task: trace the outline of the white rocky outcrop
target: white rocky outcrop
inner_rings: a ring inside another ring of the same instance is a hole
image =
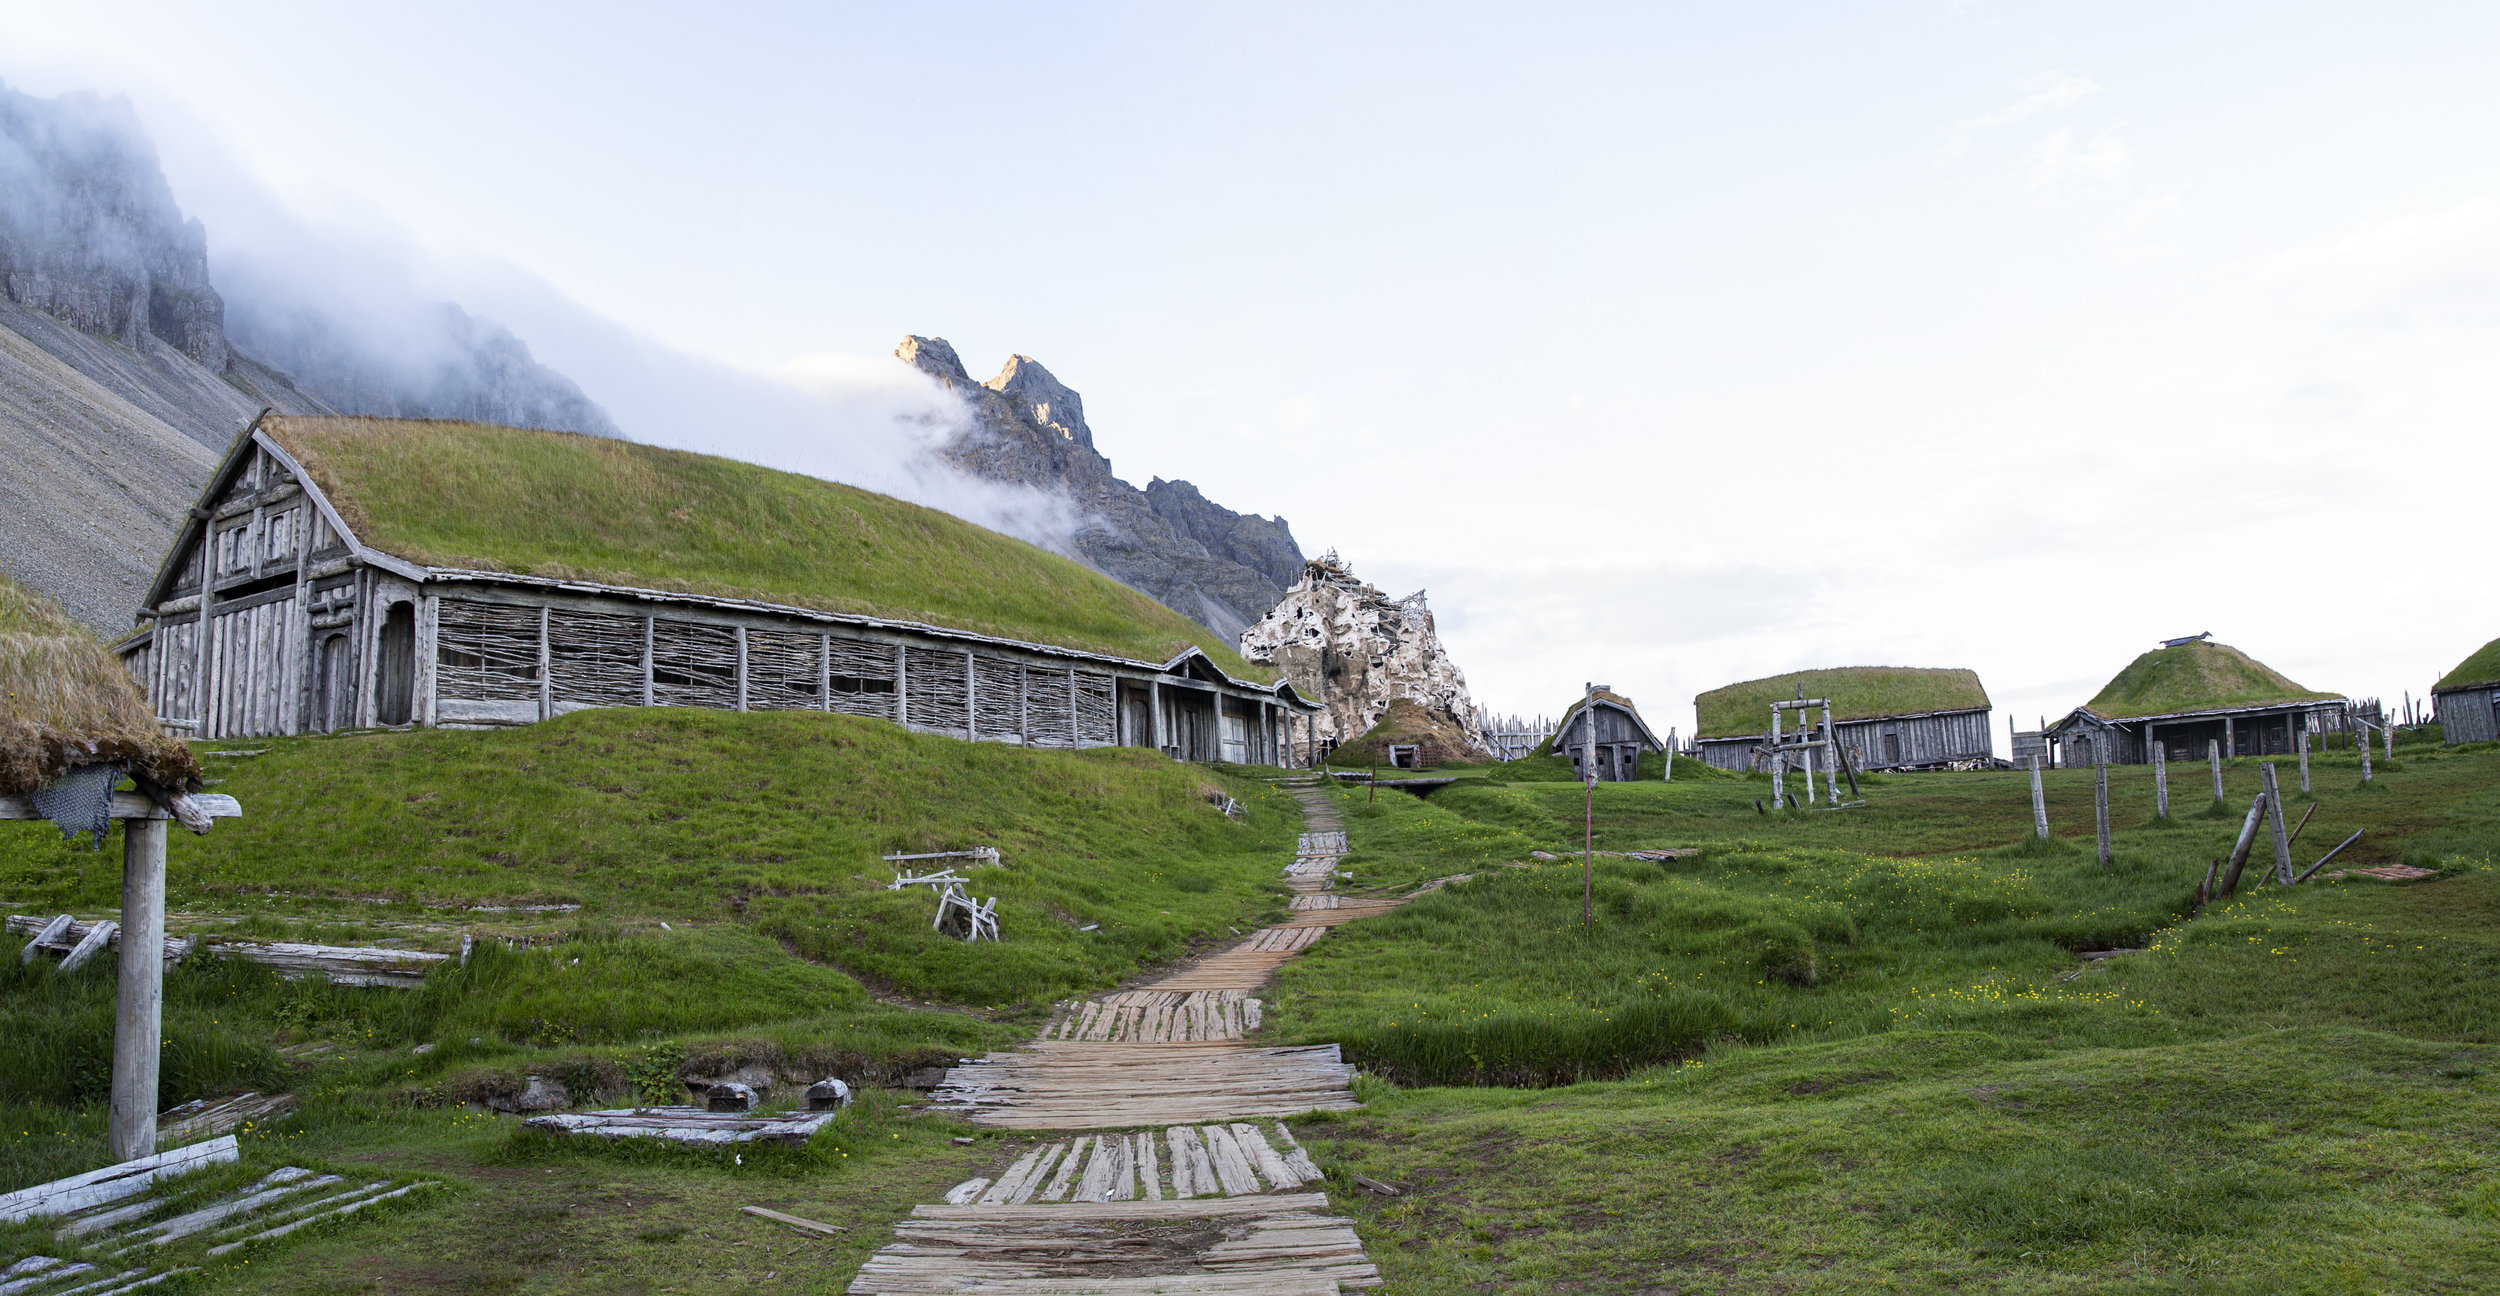
[[[1378,723],[1394,699],[1411,699],[1462,731],[1475,749],[1470,757],[1487,756],[1480,713],[1469,694],[1465,676],[1441,644],[1422,590],[1398,600],[1363,582],[1333,552],[1305,563],[1301,577],[1266,615],[1240,634],[1240,652],[1250,663],[1281,669],[1299,692],[1327,708],[1316,718],[1317,736],[1324,745],[1352,740]]]

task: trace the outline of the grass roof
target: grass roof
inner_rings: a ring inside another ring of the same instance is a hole
[[[2337,699],[2339,695],[2306,689],[2235,648],[2210,641],[2196,641],[2146,652],[2119,673],[2085,707],[2105,719],[2120,720],[2187,712]]]
[[[420,564],[548,576],[762,601],[901,620],[1158,662],[1195,643],[1229,674],[1262,679],[1223,639],[1145,595],[1072,560],[938,511],[853,487],[722,458],[605,438],[446,421],[272,416],[262,426],[299,461],[365,544]]]
[[[148,702],[122,664],[84,627],[49,600],[0,575],[0,796],[29,794],[80,766],[120,763],[162,784],[179,788],[198,776],[198,766],[186,744],[162,735]]]
[[[1835,723],[1905,715],[1988,708],[1991,704],[1975,672],[1967,669],[1870,666],[1800,671],[1732,684],[1696,696],[1697,737],[1710,738],[1767,733],[1772,703],[1804,697],[1830,699]]]
[[[1411,698],[1392,699],[1379,722],[1359,736],[1338,746],[1325,763],[1345,768],[1359,768],[1375,763],[1389,765],[1389,746],[1429,744],[1435,765],[1481,763],[1482,756],[1459,726]]]
[[[1556,722],[1555,732],[1546,736],[1528,755],[1532,758],[1552,755],[1554,742],[1569,725],[1571,719],[1590,699],[1585,695],[1571,701]],[[1638,708],[1627,696],[1605,689],[1597,689],[1592,696],[1620,705],[1639,718]],[[1641,717],[1642,723],[1646,725],[1646,717]]]
[[[2500,639],[2495,639],[2470,656],[2435,684],[2434,692],[2500,685]]]

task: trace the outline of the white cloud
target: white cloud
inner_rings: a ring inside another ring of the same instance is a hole
[[[2056,206],[2086,198],[2112,196],[2125,192],[2132,164],[2131,153],[2124,141],[2105,131],[2079,143],[2072,127],[2050,133],[2028,151],[2026,188],[2035,201]]]
[[[2010,126],[2041,113],[2068,107],[2100,91],[2102,87],[2088,78],[2054,70],[2042,73],[2023,84],[2024,97],[1996,111],[1957,121],[1948,128],[1943,161],[1961,157],[1979,132]]]
[[[2486,326],[2500,322],[2500,199],[2480,196],[2444,211],[2410,213],[2364,226],[2341,236],[2290,249],[2264,261],[2251,276],[2251,285],[2293,303],[2344,319],[2393,326],[2448,324]]]

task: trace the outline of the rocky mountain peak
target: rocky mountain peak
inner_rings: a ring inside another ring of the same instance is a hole
[[[999,374],[985,385],[1022,405],[1037,423],[1090,450],[1094,448],[1091,432],[1085,421],[1080,395],[1057,380],[1042,364],[1023,354],[1012,354]]]
[[[1285,519],[1239,514],[1214,503],[1188,483],[1156,480],[1143,492],[1120,478],[1095,447],[1079,394],[1027,355],[1013,355],[991,383],[972,384],[954,348],[942,339],[910,335],[895,349],[895,356],[935,378],[964,400],[968,417],[958,434],[938,451],[948,463],[976,478],[1048,489],[1064,496],[1083,518],[1070,542],[1080,559],[1231,640],[1274,605],[1303,564]]]
[[[950,390],[961,391],[974,385],[954,348],[945,339],[907,335],[894,351],[896,357],[937,379]]]

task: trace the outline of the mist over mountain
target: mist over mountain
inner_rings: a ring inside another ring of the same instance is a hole
[[[124,630],[176,522],[216,459],[260,409],[459,419],[614,436],[728,456],[857,485],[923,503],[1082,560],[1230,638],[1263,614],[1298,572],[1302,558],[1284,522],[1223,509],[1184,481],[1130,487],[1094,449],[1078,395],[1021,355],[989,386],[972,382],[953,358],[809,357],[770,375],[741,371],[655,344],[510,268],[448,264],[388,227],[317,226],[296,216],[231,166],[189,167],[186,184],[206,191],[209,223],[182,209],[149,135],[128,101],[81,93],[43,99],[0,87],[0,450],[12,465],[1,482],[0,568],[46,590],[103,633]]]

